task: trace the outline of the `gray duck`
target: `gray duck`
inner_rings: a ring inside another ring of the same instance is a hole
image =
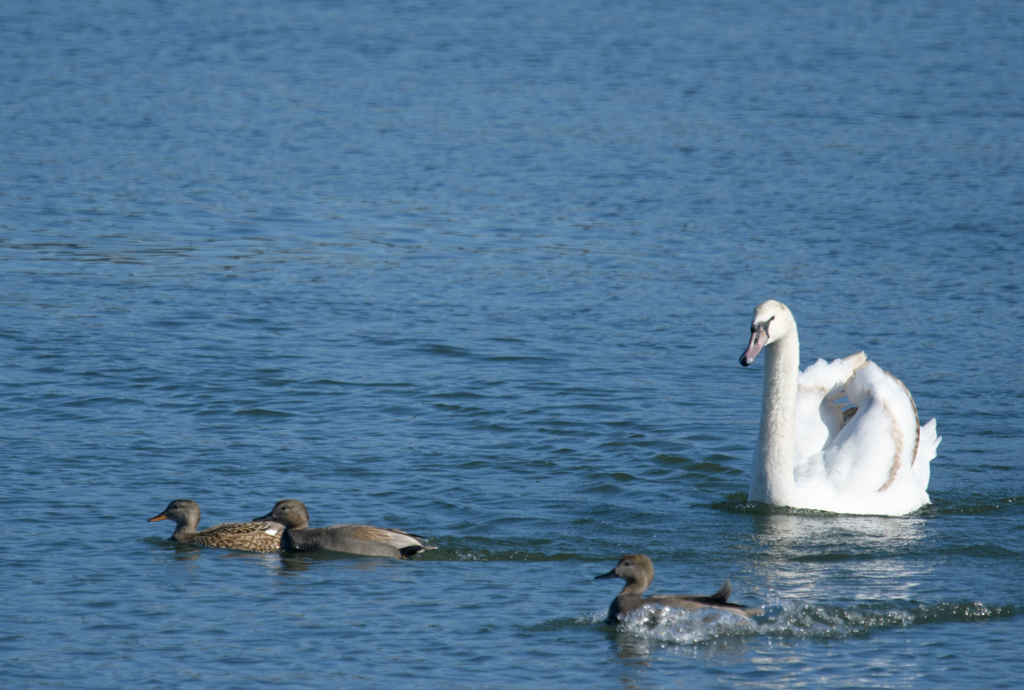
[[[295,500],[283,500],[276,503],[272,511],[256,520],[278,522],[286,527],[281,539],[282,550],[307,551],[328,550],[363,555],[396,558],[408,558],[426,550],[437,548],[424,543],[424,537],[395,529],[390,529],[358,524],[343,524],[320,528],[310,528],[307,509],[302,502]]]
[[[622,622],[627,614],[647,604],[651,604],[690,611],[706,608],[711,608],[728,611],[747,617],[763,613],[763,609],[734,604],[727,601],[732,592],[728,579],[717,592],[709,596],[691,595],[656,595],[644,598],[642,595],[652,583],[654,575],[653,562],[646,556],[639,553],[622,557],[614,569],[605,574],[597,576],[593,579],[609,579],[618,577],[626,581],[626,585],[609,607],[606,623],[612,625]]]

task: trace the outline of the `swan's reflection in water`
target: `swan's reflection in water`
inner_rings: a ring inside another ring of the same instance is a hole
[[[789,514],[772,514],[756,517],[752,539],[762,550],[756,567],[767,584],[768,590],[780,598],[805,598],[811,601],[829,600],[842,590],[843,598],[868,599],[910,598],[913,589],[932,568],[929,560],[911,558],[926,535],[927,521],[923,519],[861,516],[832,516]]]

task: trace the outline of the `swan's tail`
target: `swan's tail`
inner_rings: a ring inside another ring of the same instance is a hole
[[[921,489],[926,491],[930,480],[930,461],[937,455],[937,448],[942,439],[937,434],[936,420],[934,418],[920,427],[920,439],[916,455],[913,462],[912,470],[915,478]]]

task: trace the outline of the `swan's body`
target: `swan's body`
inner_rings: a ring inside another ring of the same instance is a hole
[[[647,556],[640,554],[635,554],[622,557],[615,568],[609,572],[593,579],[622,578],[627,584],[609,607],[606,623],[612,625],[619,623],[631,612],[646,605],[654,605],[691,611],[709,608],[731,612],[746,617],[763,613],[762,609],[727,603],[732,590],[727,580],[715,594],[709,596],[691,595],[656,595],[644,598],[642,594],[650,585],[653,580],[654,572],[653,564]]]
[[[765,301],[754,310],[750,343],[739,362],[748,367],[763,347],[766,353],[761,419],[748,500],[783,506],[850,514],[905,515],[930,502],[927,492],[931,465],[939,442],[934,419],[921,427],[914,401],[903,383],[868,360],[863,352],[828,363],[821,359],[800,373],[797,326],[788,308],[777,301]],[[836,401],[845,396],[857,407],[844,410]]]
[[[279,550],[284,526],[275,522],[223,523],[202,531],[195,531],[202,516],[197,502],[185,499],[178,499],[171,502],[163,512],[147,521],[151,522],[169,519],[176,523],[176,528],[169,540],[178,542],[212,547],[261,552],[265,553]]]
[[[395,529],[390,529],[358,524],[344,524],[321,528],[308,528],[309,519],[307,510],[302,502],[295,500],[284,500],[277,502],[271,512],[255,520],[278,522],[286,527],[281,539],[281,549],[296,551],[315,551],[322,550],[337,551],[361,555],[395,558],[409,558],[425,550],[435,549],[435,546],[427,545],[423,537]]]

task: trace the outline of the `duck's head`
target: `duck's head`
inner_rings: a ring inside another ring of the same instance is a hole
[[[147,521],[151,522],[169,519],[173,521],[179,526],[188,526],[194,529],[198,524],[201,518],[201,514],[199,506],[196,502],[186,499],[177,499],[170,502],[165,510]]]
[[[296,528],[298,529],[305,528],[309,522],[307,509],[302,502],[295,500],[283,500],[276,503],[271,512],[264,516],[254,519],[253,522],[270,521],[279,523],[290,529]]]
[[[609,572],[595,577],[594,579],[610,579],[618,577],[626,581],[627,585],[639,585],[640,592],[647,589],[653,580],[654,572],[653,563],[647,556],[640,554],[633,554],[622,557],[616,566]]]
[[[795,328],[795,321],[789,309],[783,303],[773,300],[768,300],[760,304],[755,308],[750,328],[751,334],[750,340],[747,348],[740,358],[741,365],[745,367],[753,363],[762,348],[775,342],[789,334],[791,330]]]

